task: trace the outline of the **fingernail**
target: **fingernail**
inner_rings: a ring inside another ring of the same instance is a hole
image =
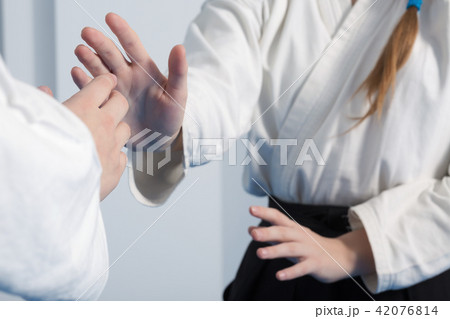
[[[256,206],[252,206],[250,209],[250,210],[252,214],[256,214],[258,212],[258,208]]]
[[[286,274],[283,272],[281,272],[277,274],[278,279],[281,280],[285,280],[286,278]]]
[[[251,233],[252,237],[256,240],[258,240],[260,236],[259,232],[257,230],[253,230]]]
[[[267,250],[263,249],[261,249],[260,248],[259,253],[261,257],[266,257],[267,255]]]

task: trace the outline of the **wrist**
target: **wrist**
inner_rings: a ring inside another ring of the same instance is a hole
[[[173,141],[171,145],[172,148],[174,152],[181,152],[184,150],[183,139],[183,130],[181,127],[180,130],[178,134]]]
[[[337,238],[342,248],[342,254],[347,272],[353,276],[362,276],[374,273],[375,271],[375,264],[373,254],[365,229],[359,229],[342,235]]]

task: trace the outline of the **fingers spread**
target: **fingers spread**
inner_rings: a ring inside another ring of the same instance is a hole
[[[135,31],[129,26],[127,22],[118,15],[113,13],[109,13],[106,17],[106,22],[113,32],[117,37],[132,62],[137,62],[141,64],[149,60],[149,56]]]
[[[251,230],[251,235],[254,240],[260,242],[279,242],[298,241],[302,239],[302,235],[301,230],[289,227],[281,226],[274,226],[270,227],[262,227]]]
[[[74,82],[80,90],[84,88],[86,85],[92,81],[92,77],[91,79],[82,69],[78,67],[74,67],[71,71],[71,75]]]
[[[113,118],[115,126],[117,126],[122,120],[128,112],[129,106],[128,102],[124,96],[117,91],[113,91],[108,101],[103,105],[102,110],[102,111],[107,113]]]
[[[84,45],[79,45],[75,50],[75,54],[79,60],[94,77],[104,74],[110,73],[109,69],[104,63],[101,58],[90,49]]]
[[[278,210],[272,208],[262,207],[251,207],[250,209],[250,213],[255,217],[259,218],[271,223],[272,224],[282,226],[291,226],[294,222]]]
[[[120,51],[112,40],[99,31],[95,29],[91,28],[85,28],[82,32],[82,37],[85,42],[90,46],[96,51],[98,55],[107,66],[115,73],[119,73],[121,69],[127,67],[128,63],[125,59]]]
[[[305,247],[298,243],[292,242],[284,243],[272,246],[257,249],[257,254],[260,259],[266,259],[287,258],[292,257],[299,258],[305,254]]]
[[[311,268],[308,261],[305,261],[298,263],[290,267],[277,272],[276,276],[278,280],[283,281],[291,280],[294,279],[310,274],[311,270],[310,268]]]
[[[88,108],[97,108],[101,106],[108,98],[111,94],[112,90],[116,87],[117,83],[117,78],[112,74],[108,74],[97,77],[88,84],[79,92],[73,96],[68,100],[64,103],[69,107],[77,107],[82,106]]]

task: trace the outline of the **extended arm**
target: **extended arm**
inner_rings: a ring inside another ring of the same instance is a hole
[[[165,154],[152,154],[152,161],[148,161],[149,154],[133,152],[132,160],[134,168],[130,170],[131,187],[138,200],[147,205],[158,205],[165,201],[184,175],[184,169],[192,165],[193,140],[197,138],[235,138],[249,130],[253,108],[257,105],[262,83],[263,70],[259,45],[264,22],[263,13],[263,1],[220,1],[216,0],[207,2],[199,16],[195,19],[188,31],[185,43],[187,58],[182,47],[178,46],[174,48],[169,58],[169,74],[167,78],[162,75],[146,52],[135,33],[123,19],[111,13],[107,16],[106,21],[130,57],[131,63],[126,62],[112,41],[96,30],[86,28],[82,33],[83,39],[96,51],[97,55],[84,46],[79,46],[75,52],[80,60],[94,77],[111,71],[117,75],[119,80],[119,90],[129,99],[131,106],[129,121],[135,134],[141,132],[144,128],[171,137],[170,141],[178,141],[172,151],[170,164],[158,169],[158,157],[163,158]],[[75,82],[81,87],[90,80],[80,69],[76,68],[73,73]],[[146,166],[149,162],[156,166],[151,177]],[[138,159],[144,164],[143,169],[138,169],[136,163]],[[138,124],[134,119],[140,114]],[[146,96],[146,100],[136,98]],[[217,149],[220,153],[226,149]]]

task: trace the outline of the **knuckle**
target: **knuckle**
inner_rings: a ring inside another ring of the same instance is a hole
[[[98,69],[97,56],[91,52],[90,53],[86,52],[86,53],[83,57],[83,59],[87,64],[90,67],[94,67],[92,68]],[[90,54],[91,53],[93,54]]]
[[[285,241],[286,239],[286,235],[282,228],[278,227],[273,227],[273,233],[272,235],[280,241]]]
[[[113,100],[115,104],[116,103],[122,103],[122,95],[117,90],[113,90],[110,95],[110,100]]]
[[[121,98],[121,94],[120,92],[116,90],[112,90],[111,93],[111,98],[114,98],[119,100]]]
[[[302,265],[302,269],[304,273],[310,273],[313,268],[315,267],[315,263],[314,260],[311,259],[310,258],[308,262],[303,262]]]
[[[130,107],[128,101],[125,97],[123,97],[124,103],[123,105],[125,113],[128,113]]]
[[[127,100],[124,95],[117,91],[112,91],[114,92],[117,99],[118,99],[118,103],[120,104],[124,111],[128,111],[129,107],[129,104]]]
[[[114,171],[117,172],[118,175],[121,169],[122,159],[121,161],[121,156],[117,156],[119,155],[117,151],[115,151],[111,153],[111,160],[113,161],[114,165]]]
[[[283,220],[284,215],[281,214],[278,210],[274,210],[273,213],[273,218],[276,223],[280,224]]]
[[[100,64],[96,63],[97,61],[95,59],[91,59],[88,63],[90,68],[94,74],[100,74],[104,73],[103,69]],[[109,84],[105,84],[106,87]]]
[[[278,252],[277,247],[273,246],[271,247],[269,247],[265,248],[266,253],[265,257],[269,258],[273,258],[273,257],[278,255]]]
[[[323,266],[320,261],[319,261],[314,258],[310,258],[307,263],[304,263],[304,271],[307,273],[316,274],[316,275],[322,272]]]
[[[294,271],[292,268],[293,267],[286,269],[283,271],[285,274],[287,279],[290,279],[294,277],[295,276]]]
[[[261,229],[256,232],[256,238],[259,240],[264,240],[266,238],[267,234],[267,230],[265,229]]]
[[[300,263],[298,266],[297,272],[297,276],[303,276],[309,274],[309,269],[308,271],[309,265],[306,263]]]
[[[124,128],[124,130],[126,134],[127,139],[129,139],[131,136],[131,128],[127,123],[123,122],[122,122],[123,123],[122,125]]]
[[[95,81],[99,86],[104,87],[108,87],[111,83],[111,82],[106,75],[99,75],[95,80]]]
[[[254,238],[255,240],[260,241],[264,241],[266,237],[267,232],[268,231],[264,228],[256,230],[253,232]]]
[[[101,50],[101,56],[106,59],[112,59],[114,58],[114,54],[109,45],[109,43],[104,40],[102,40],[99,44],[99,46],[103,48],[102,52]]]
[[[295,255],[297,250],[295,245],[291,244],[289,244],[288,246],[287,244],[286,251],[290,256]]]
[[[114,84],[114,82],[111,76],[112,75],[107,74],[103,74],[99,76],[98,75],[97,79],[100,85],[101,85],[108,88],[112,88]]]
[[[262,230],[264,231],[262,232],[264,239],[268,240],[273,238],[273,237],[277,235],[277,230],[272,227],[268,227]]]
[[[123,43],[124,47],[128,48],[129,49],[134,49],[136,46],[136,41],[134,39],[130,38],[127,38],[123,40]]]
[[[130,126],[126,123],[124,122],[120,122],[116,133],[118,137],[118,138],[122,143],[122,139],[124,139],[128,140],[131,136],[131,130]]]
[[[112,90],[111,94],[111,98],[114,98],[116,103],[124,104],[128,104],[128,102],[124,95],[117,90]]]
[[[127,164],[128,160],[127,155],[125,153],[121,152],[120,155],[119,167],[122,172],[125,168]]]

